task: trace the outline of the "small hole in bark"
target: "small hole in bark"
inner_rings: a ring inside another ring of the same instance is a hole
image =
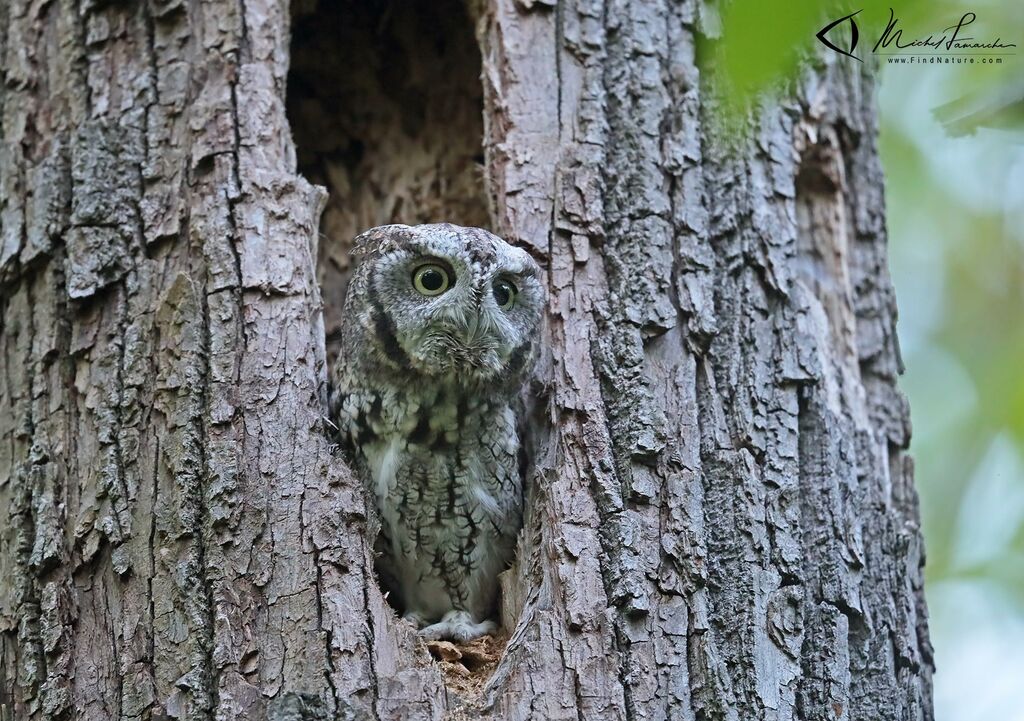
[[[195,164],[192,170],[192,174],[194,178],[200,178],[209,175],[215,168],[215,155],[206,155],[198,160]]]
[[[480,56],[472,20],[461,0],[294,0],[287,110],[297,152],[299,172],[312,182],[327,187],[330,198],[321,220],[318,271],[325,307],[328,363],[336,356],[340,314],[351,263],[349,255],[352,239],[363,229],[389,223],[447,222],[488,228],[490,221],[483,180],[483,106]]]

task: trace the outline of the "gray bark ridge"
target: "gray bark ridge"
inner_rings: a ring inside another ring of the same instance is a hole
[[[882,175],[877,156],[873,84],[867,70],[830,59],[803,74],[792,99],[763,105],[738,137],[725,137],[716,119],[709,70],[697,67],[696,44],[719,26],[712,9],[687,2],[577,2],[548,8],[497,2],[482,20],[490,185],[499,231],[547,260],[552,292],[548,366],[542,371],[552,424],[538,433],[533,526],[539,529],[540,557],[520,581],[537,589],[491,691],[495,718],[750,719],[930,719],[932,658],[922,586],[923,551],[910,457],[908,408],[895,383],[901,368],[895,330],[895,300],[887,270]]]
[[[430,665],[406,667],[415,656],[409,633],[395,624],[373,580],[359,487],[332,453],[322,420],[324,384],[323,332],[314,259],[323,193],[298,177],[284,110],[288,30],[287,7],[273,2],[172,2],[148,3],[8,3],[4,8],[2,274],[4,374],[0,499],[6,516],[0,524],[0,716],[19,719],[286,718],[298,708],[309,718],[437,716],[445,703],[439,675]]]
[[[789,100],[762,106],[740,142],[719,137],[706,70],[698,67],[694,44],[716,26],[711,6],[669,1],[478,2],[488,192],[495,230],[544,262],[551,291],[544,360],[537,376],[530,505],[512,584],[520,598],[508,651],[476,710],[446,691],[437,668],[385,602],[374,580],[361,489],[331,448],[324,419],[325,349],[316,260],[323,192],[299,176],[285,112],[289,8],[273,0],[98,2],[11,0],[0,13],[0,719],[438,719],[470,714],[503,719],[931,719],[931,657],[922,585],[923,556],[895,329],[871,81],[866,69],[829,59],[806,71]]]

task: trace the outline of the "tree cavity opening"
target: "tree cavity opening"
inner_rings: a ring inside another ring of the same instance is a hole
[[[311,182],[327,187],[329,197],[320,224],[317,265],[323,300],[328,362],[332,366],[337,355],[345,291],[352,264],[352,239],[366,228],[391,223],[414,224],[440,222],[490,228],[491,220],[484,180],[482,62],[473,23],[464,0],[295,0],[292,7],[291,55],[286,104],[297,155],[297,171]],[[504,629],[499,638],[435,655],[444,667],[450,689],[465,700],[474,696],[495,670],[511,628]],[[460,662],[471,676],[459,675],[455,683],[445,664]]]
[[[333,363],[350,265],[351,240],[361,231],[381,224],[444,222],[488,228],[490,219],[483,179],[483,104],[480,55],[471,19],[462,0],[295,0],[292,9],[291,67],[288,80],[287,111],[296,147],[299,172],[311,182],[327,187],[330,196],[320,224],[318,275],[323,297],[328,361]]]

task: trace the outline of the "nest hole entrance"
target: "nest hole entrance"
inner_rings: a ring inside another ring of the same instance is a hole
[[[288,81],[287,111],[296,147],[299,172],[311,182],[325,186],[330,194],[320,225],[318,275],[323,297],[328,363],[335,361],[344,294],[351,265],[350,252],[353,238],[366,228],[389,223],[419,224],[437,221],[489,228],[490,218],[484,185],[483,108],[480,55],[470,14],[462,0],[293,0],[292,11],[291,63]]]
[[[328,189],[328,201],[321,219],[317,266],[323,300],[328,364],[335,362],[354,237],[367,228],[390,223],[446,222],[487,228],[492,226],[484,180],[482,62],[472,19],[463,0],[293,0],[291,54],[286,105],[296,151],[299,174]],[[503,629],[496,635],[461,644],[433,641],[427,648],[441,666],[448,686],[463,699],[477,698],[501,659],[509,634]],[[388,600],[401,613],[400,604],[392,592]]]

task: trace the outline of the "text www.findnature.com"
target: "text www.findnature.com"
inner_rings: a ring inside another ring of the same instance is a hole
[[[889,57],[886,59],[889,64],[997,64],[1002,64],[1002,57],[936,57],[914,56],[907,56]]]

